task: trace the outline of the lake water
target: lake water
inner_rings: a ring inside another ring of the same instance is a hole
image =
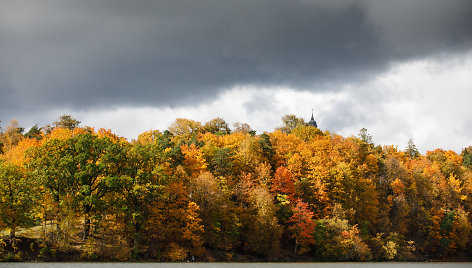
[[[433,263],[429,262],[425,263],[401,263],[397,262],[389,263],[0,263],[0,268],[34,267],[37,268],[98,268],[129,268],[133,267],[144,268],[207,268],[241,268],[245,267],[266,268],[272,267],[279,268],[283,268],[287,267],[294,268],[333,268],[337,267],[346,268],[372,268],[376,267],[387,268],[394,267],[417,268],[429,267],[436,268],[448,267],[457,268],[472,268],[472,263],[459,263],[441,262]]]

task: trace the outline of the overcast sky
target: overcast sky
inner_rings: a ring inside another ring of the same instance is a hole
[[[362,127],[367,128],[376,144],[394,144],[403,150],[411,137],[422,152],[438,148],[459,151],[472,143],[472,116],[470,111],[472,96],[472,1],[468,0],[289,0],[158,0],[0,0],[0,119],[4,128],[10,119],[16,119],[27,129],[35,124],[42,126],[50,123],[63,114],[70,114],[87,125],[112,129],[116,133],[131,139],[149,129],[166,129],[178,116],[204,122],[219,116],[231,124],[237,121],[248,123],[261,134],[281,125],[281,117],[286,114],[294,114],[309,120],[313,107],[319,127],[345,136],[356,135]]]

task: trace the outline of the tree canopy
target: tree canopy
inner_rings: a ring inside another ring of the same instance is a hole
[[[311,261],[428,260],[429,256],[444,260],[460,256],[471,256],[472,240],[472,147],[468,146],[459,154],[453,151],[438,149],[421,154],[411,140],[404,151],[392,146],[376,145],[365,128],[357,136],[345,137],[307,125],[301,119],[289,114],[283,118],[283,128],[258,135],[246,124],[238,124],[232,132],[225,121],[218,117],[203,124],[194,120],[178,118],[165,131],[149,130],[130,141],[116,135],[110,130],[79,126],[80,122],[69,116],[63,116],[47,131],[36,126],[25,134],[17,121],[12,121],[0,134],[2,149],[0,155],[0,230],[10,233],[0,241],[0,259],[28,249],[19,248],[19,230],[40,230],[31,247],[41,247],[41,259],[53,258],[52,252],[64,254],[76,250],[76,260],[89,260],[242,261],[253,260],[276,261],[298,260]]]

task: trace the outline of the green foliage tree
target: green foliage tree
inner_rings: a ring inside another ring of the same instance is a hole
[[[289,115],[285,115],[282,117],[282,121],[283,125],[277,129],[283,132],[288,134],[292,132],[297,126],[301,126],[306,125],[306,124],[303,118],[300,118],[292,114],[287,114]]]
[[[210,168],[216,176],[230,176],[233,172],[233,158],[234,152],[227,148],[220,148],[222,149],[217,149],[215,153],[210,160],[209,163]]]
[[[340,205],[336,204],[331,217],[326,219],[318,220],[315,233],[315,238],[317,242],[315,250],[315,254],[324,260],[333,261],[366,261],[372,258],[370,249],[366,243],[362,239],[359,235],[359,231],[357,226],[353,226],[344,218],[344,214]]]
[[[470,170],[472,170],[472,146],[468,146],[468,147],[463,149],[461,153],[461,155],[463,158],[463,165],[469,169]]]
[[[27,131],[24,135],[25,138],[34,138],[39,140],[42,139],[42,135],[41,128],[40,129],[36,123],[28,132]]]
[[[230,133],[230,130],[228,125],[226,122],[226,121],[219,117],[216,118],[211,120],[204,124],[202,128],[203,132],[209,132],[214,134],[225,135]]]
[[[71,139],[73,152],[74,172],[75,200],[77,206],[81,208],[81,212],[84,217],[84,227],[83,236],[85,241],[90,234],[91,220],[97,211],[101,210],[104,203],[103,197],[108,192],[108,181],[119,175],[122,171],[120,168],[122,161],[113,161],[118,158],[117,155],[116,145],[107,137],[102,137],[88,133],[84,133],[75,136]]]
[[[108,199],[109,207],[113,207],[120,216],[122,221],[127,227],[127,231],[126,235],[131,238],[134,257],[139,255],[145,225],[151,214],[151,206],[148,204],[159,198],[167,182],[167,176],[163,169],[166,159],[164,155],[162,146],[158,143],[159,139],[151,140],[142,136],[134,146],[126,143],[115,144],[107,155],[114,158],[106,161],[110,163],[121,163],[113,166],[117,169],[108,173],[112,175],[107,183],[109,190],[113,192],[112,198]]]
[[[411,158],[415,158],[420,156],[420,154],[414,143],[412,139],[410,139],[408,143],[408,145],[405,151],[407,155]]]
[[[70,201],[70,197],[74,196],[75,182],[74,174],[76,169],[76,166],[73,160],[73,145],[70,140],[56,139],[49,139],[41,146],[36,148],[32,148],[27,152],[31,160],[29,167],[34,177],[37,178],[40,185],[41,199],[39,203],[42,213],[43,221],[50,220],[55,220],[58,232],[61,220],[65,218],[66,211],[70,210],[72,205]]]
[[[260,141],[261,146],[264,157],[270,162],[272,163],[273,158],[275,154],[272,144],[270,140],[270,136],[266,133],[262,133],[264,134],[259,135]]]
[[[110,138],[105,136],[101,137],[96,134],[85,132],[64,140],[54,139],[47,141],[44,145],[33,151],[33,159],[31,166],[34,172],[41,180],[46,189],[51,193],[58,207],[60,213],[55,217],[60,217],[61,210],[65,210],[65,207],[61,207],[66,198],[71,199],[67,205],[78,211],[84,216],[83,237],[85,241],[90,234],[91,220],[95,212],[101,209],[103,205],[103,199],[108,190],[108,181],[120,174],[121,170],[115,166],[120,166],[123,162],[117,160],[118,156],[116,146]]]
[[[16,232],[19,227],[30,227],[33,223],[33,215],[32,210],[34,205],[36,189],[35,190],[35,185],[26,172],[20,167],[4,162],[0,162],[0,221],[4,224],[0,224],[2,226],[10,228],[10,240],[13,247],[16,248]]]
[[[230,202],[229,198],[222,189],[224,186],[219,183],[217,179],[210,172],[204,172],[189,184],[189,191],[192,201],[196,203],[199,207],[199,213],[201,217],[204,228],[204,233],[203,237],[205,242],[209,247],[229,250],[233,248],[237,245],[237,240],[239,236],[239,228],[240,224],[236,214],[234,205]]]
[[[75,119],[70,115],[61,115],[58,120],[53,122],[54,127],[64,128],[67,129],[72,130],[80,125],[81,122]]]
[[[362,142],[369,144],[373,144],[372,136],[368,133],[366,128],[362,128],[359,132],[358,137]]]

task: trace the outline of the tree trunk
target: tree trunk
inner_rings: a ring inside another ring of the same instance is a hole
[[[85,216],[84,224],[84,228],[83,241],[86,241],[88,239],[90,232],[90,224],[91,222],[89,216]]]
[[[62,232],[60,224],[60,219],[56,219],[56,232],[54,236],[53,234],[53,240],[55,240],[55,242],[58,242]]]
[[[297,238],[295,238],[295,246],[294,250],[295,256],[297,254],[298,244]]]
[[[60,236],[61,232],[60,220],[61,216],[59,212],[56,213],[54,218],[56,218],[55,220],[56,226],[56,230],[55,235],[53,232],[52,239],[55,243],[56,242],[58,241]],[[56,195],[55,197],[57,204],[60,204],[60,200],[59,195]],[[53,223],[51,220],[51,227]]]
[[[139,250],[141,238],[141,224],[139,223],[135,223],[135,230],[133,240],[133,254],[135,258],[136,258],[139,253]]]
[[[10,242],[14,251],[15,253],[17,249],[16,246],[16,228],[14,227],[12,227],[10,231]]]
[[[47,220],[45,216],[44,216],[41,222],[42,224],[41,223],[42,227],[42,236],[44,242],[46,239],[46,232]]]
[[[84,228],[83,241],[86,241],[88,238],[90,234],[90,228],[91,222],[89,212],[90,214],[91,207],[90,205],[86,205],[85,207],[85,211]]]

